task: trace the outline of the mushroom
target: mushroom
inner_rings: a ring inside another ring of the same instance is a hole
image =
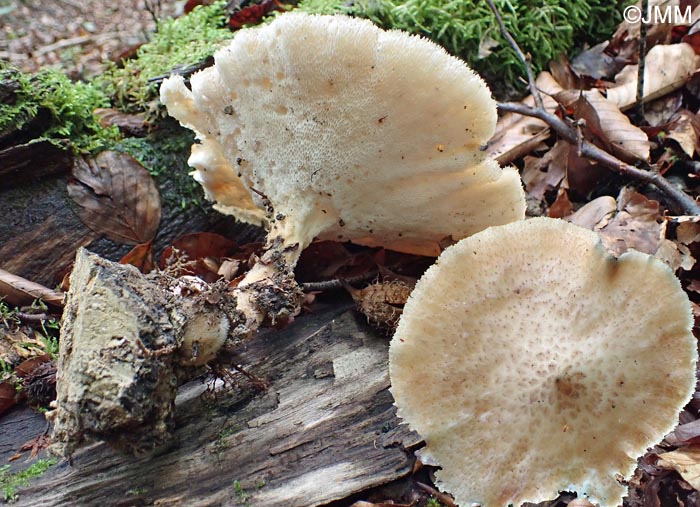
[[[557,219],[537,218],[487,229],[446,249],[418,283],[406,305],[390,347],[391,390],[401,418],[426,440],[425,453],[443,467],[436,474],[441,487],[451,492],[460,506],[476,502],[485,507],[549,500],[562,490],[575,491],[605,506],[618,506],[626,489],[617,477],[630,478],[638,457],[676,426],[679,412],[694,394],[697,350],[689,301],[669,267],[653,257],[632,250],[617,258],[606,253],[595,233]]]
[[[192,76],[190,91],[180,75],[165,80],[159,93],[170,114],[195,131],[201,144],[194,145],[189,163],[216,209],[247,222],[264,225],[269,229],[268,244],[292,268],[301,252],[314,238],[340,240],[427,255],[439,254],[439,241],[450,235],[457,240],[490,226],[524,218],[524,195],[516,169],[502,169],[481,150],[496,129],[496,106],[486,85],[466,64],[430,41],[398,31],[383,31],[368,21],[342,16],[317,16],[291,12],[280,16],[268,25],[240,31],[232,42],[215,54],[215,65]],[[263,263],[241,285],[268,277],[272,270]]]

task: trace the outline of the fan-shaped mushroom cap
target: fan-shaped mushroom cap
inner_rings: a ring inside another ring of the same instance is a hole
[[[191,77],[191,92],[178,75],[163,82],[160,95],[170,114],[195,131],[203,144],[194,148],[190,162],[209,197],[217,201],[219,210],[253,223],[264,222],[262,194],[268,198],[278,218],[276,226],[289,243],[307,244],[315,237],[348,240],[420,253],[438,254],[437,242],[449,234],[458,239],[490,226],[524,218],[525,204],[518,173],[512,168],[502,169],[480,150],[495,131],[496,107],[484,82],[463,62],[427,40],[398,31],[385,32],[368,21],[341,16],[315,16],[287,12],[268,25],[239,32],[231,44],[215,53],[215,65]]]
[[[616,259],[604,251],[595,233],[559,220],[539,218],[488,229],[447,248],[419,282],[405,307],[390,349],[390,373],[398,414],[427,441],[426,452],[444,468],[436,474],[443,488],[452,493],[462,507],[476,501],[485,507],[496,507],[553,499],[561,490],[578,491],[605,506],[618,506],[626,489],[615,480],[616,473],[629,478],[639,456],[676,426],[679,412],[694,392],[697,354],[689,301],[670,269],[652,256],[631,251]]]

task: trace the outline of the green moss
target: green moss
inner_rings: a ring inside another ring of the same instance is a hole
[[[157,96],[158,84],[149,80],[169,74],[174,69],[179,68],[183,69],[199,63],[212,55],[221,42],[231,38],[235,35],[226,27],[225,1],[221,1],[209,6],[199,6],[187,15],[179,18],[160,21],[151,42],[142,46],[137,53],[137,58],[121,62],[120,66],[114,64],[104,73],[95,79],[113,99],[115,106],[125,111],[144,110],[149,108],[150,104]]]
[[[449,52],[464,59],[491,83],[505,82],[512,87],[523,89],[520,79],[525,73],[515,53],[502,38],[494,16],[486,3],[480,0],[359,0],[349,3],[338,0],[302,0],[297,7],[302,11],[321,14],[342,13],[369,19],[382,28],[400,29],[427,37],[443,47]],[[629,1],[623,0],[606,1],[602,0],[494,0],[507,27],[524,52],[530,52],[535,70],[544,70],[550,60],[562,54],[568,54],[578,45],[602,40],[608,37],[620,21],[623,7]],[[488,56],[479,57],[479,47],[486,47],[492,39],[496,43]]]
[[[45,471],[57,462],[57,459],[41,459],[26,469],[16,473],[10,473],[10,465],[0,466],[0,488],[5,501],[13,501],[17,499],[17,489],[28,486],[31,479],[41,476]]]
[[[92,113],[94,109],[109,106],[109,98],[94,84],[82,82],[73,82],[57,70],[45,69],[34,75],[23,73],[11,68],[0,61],[0,82],[13,86],[12,99],[0,101],[0,132],[25,129],[36,116],[41,115],[40,130],[36,139],[46,139],[61,146],[66,138],[74,150],[83,153],[100,151],[110,145],[119,135],[116,128],[103,128]]]
[[[202,205],[204,201],[203,192],[200,185],[188,174],[191,170],[187,164],[187,160],[190,154],[191,146],[194,142],[194,135],[191,130],[183,128],[172,119],[165,119],[159,123],[159,128],[144,138],[125,138],[114,146],[115,150],[127,153],[137,159],[154,177],[161,191],[161,197],[165,202],[184,208],[194,205]],[[170,185],[165,184],[170,181]]]

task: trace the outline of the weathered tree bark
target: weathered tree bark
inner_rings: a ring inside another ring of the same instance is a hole
[[[242,378],[235,388],[219,382],[204,396],[207,386],[197,380],[181,388],[177,401],[175,441],[148,457],[137,459],[116,454],[106,444],[97,444],[74,453],[72,467],[65,460],[21,492],[17,505],[46,506],[129,506],[152,505],[193,507],[227,505],[310,507],[326,504],[409,474],[413,460],[411,449],[420,439],[397,420],[388,387],[388,340],[370,329],[352,308],[352,303],[344,302],[301,317],[284,330],[259,333],[239,351],[239,363],[270,385],[262,392]],[[0,449],[10,436],[5,430],[12,420],[0,420]]]

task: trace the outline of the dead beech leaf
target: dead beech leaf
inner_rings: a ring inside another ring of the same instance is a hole
[[[564,188],[560,188],[556,199],[550,207],[548,216],[551,218],[562,218],[571,215],[573,210],[571,201],[569,199],[567,192]]]
[[[122,112],[116,109],[108,108],[98,108],[93,111],[93,113],[103,127],[109,127],[114,126],[118,127],[120,131],[127,135],[137,137],[143,137],[147,135],[149,126],[146,120],[146,113],[141,113],[135,114]]]
[[[612,196],[601,196],[588,203],[571,215],[565,218],[566,220],[585,228],[595,231],[605,226],[615,214],[617,207],[617,202]]]
[[[659,202],[649,199],[635,191],[632,187],[623,187],[617,199],[617,211],[614,217],[603,227],[599,228],[598,232],[605,247],[614,254],[618,256],[630,249],[653,255],[657,252],[665,235],[665,222],[662,218]]]
[[[84,224],[97,233],[104,235],[113,241],[129,245],[145,243],[152,240],[156,233],[160,222],[161,210],[159,193],[150,174],[132,156],[112,151],[103,151],[94,159],[76,158],[72,173],[75,180],[68,184],[68,193],[77,205],[77,214]]]
[[[638,127],[632,124],[627,116],[622,113],[615,103],[607,99],[597,90],[583,91],[576,105],[576,117],[586,120],[586,126],[597,138],[601,140],[607,149],[620,158],[628,162],[632,162],[649,159],[650,143],[646,134]]]
[[[597,79],[604,79],[611,78],[619,72],[624,66],[626,62],[619,58],[606,53],[606,50],[609,45],[609,41],[605,41],[583,51],[572,60],[571,67],[579,76],[588,76]]]
[[[181,267],[174,269],[173,276],[196,275],[213,282],[219,277],[218,273],[220,266],[218,259],[225,257],[230,257],[236,252],[237,244],[228,238],[218,234],[206,232],[199,232],[183,235],[163,251],[159,264],[161,269],[165,269],[179,261],[187,261]]]
[[[668,45],[658,45],[651,48],[646,57],[644,75],[644,102],[650,101],[667,94],[683,86],[698,67],[700,60],[691,46],[685,43]],[[624,111],[636,103],[636,96],[638,65],[628,65],[615,78],[616,86],[607,89],[607,98]],[[669,62],[674,62],[670,66]]]
[[[123,257],[119,261],[120,264],[129,264],[138,268],[141,273],[147,274],[151,272],[155,267],[153,256],[153,249],[152,240],[146,243],[137,245]]]
[[[700,119],[690,111],[683,109],[676,114],[671,120],[668,130],[667,138],[672,139],[677,142],[683,151],[691,158],[693,157],[696,152],[700,152],[699,148],[700,138]]]
[[[545,193],[558,187],[566,175],[566,158],[569,147],[568,143],[560,140],[541,158],[528,156],[524,158],[525,166],[522,173],[522,179],[528,193],[539,201],[544,198]]]
[[[539,145],[550,136],[549,130],[545,122],[538,119],[507,112],[498,121],[495,134],[490,141],[487,150],[488,155],[497,159],[501,165],[505,165],[514,160],[533,151],[535,147]],[[543,99],[545,109],[550,112],[554,112],[557,108],[557,102],[549,96],[561,92],[562,88],[548,72],[542,72],[537,78],[536,83],[539,89],[544,92]],[[528,96],[523,103],[532,107],[534,103],[532,96]]]
[[[695,445],[700,444],[700,420],[695,420],[688,423],[682,424],[675,428],[676,429],[664,438],[664,442],[677,447],[687,445]]]
[[[688,482],[695,490],[700,490],[700,447],[690,447],[674,451],[660,454],[657,464],[659,467],[671,470],[676,470],[686,482]]]

